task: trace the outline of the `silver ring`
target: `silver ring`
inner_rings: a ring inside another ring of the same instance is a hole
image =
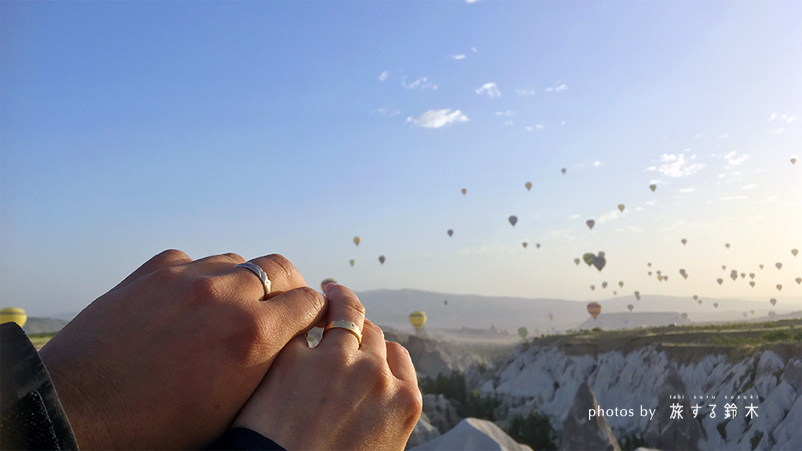
[[[236,265],[235,268],[245,268],[253,272],[260,280],[263,285],[264,289],[264,296],[263,300],[267,298],[271,291],[271,282],[268,277],[266,272],[259,266],[251,262],[247,262]]]

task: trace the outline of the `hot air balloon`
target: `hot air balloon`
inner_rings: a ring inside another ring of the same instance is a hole
[[[650,271],[646,274],[648,274],[648,276],[652,276],[652,272]]]
[[[624,282],[623,281],[619,281],[618,284],[621,289],[624,285]]]
[[[792,158],[789,160],[793,163],[791,164],[795,164],[797,160],[796,158]]]
[[[357,237],[354,238],[353,241],[357,246],[360,244],[361,240],[361,238],[357,236]]]
[[[648,265],[646,266],[651,267],[652,265],[652,263],[650,262],[646,264]]]
[[[688,276],[685,269],[680,269],[679,272],[686,280]]]
[[[380,262],[383,266],[383,262],[384,263],[386,259],[384,255],[380,255],[378,259],[379,259]]]
[[[593,264],[601,273],[601,271],[606,264],[606,260],[601,252],[593,259]]]
[[[733,280],[737,280],[738,275],[737,271],[733,270],[730,275],[730,276]]]
[[[664,278],[664,276],[660,275],[657,276],[658,281],[662,281]]]
[[[722,265],[722,270],[726,270],[726,265]]]
[[[751,308],[750,313],[754,315],[755,314],[755,310],[753,308],[752,310]]]
[[[725,243],[725,246],[728,250],[730,247],[730,243]]]
[[[774,311],[770,311],[768,314],[769,317],[771,321],[775,320],[776,316],[777,316],[775,312]]]
[[[326,286],[331,283],[335,283],[336,285],[337,281],[335,279],[331,278],[326,278],[328,279],[324,279],[321,283],[321,290],[324,294],[326,291]]]
[[[532,184],[531,182],[527,182],[526,181],[525,186],[528,191],[531,190]]]
[[[352,258],[349,262],[352,267],[355,265],[355,260],[353,259]]]
[[[579,258],[576,258],[573,260],[576,265],[578,266],[581,261]]]
[[[511,224],[514,227],[518,220],[518,218],[517,217],[513,215],[508,218],[508,220]]]
[[[701,305],[703,301],[701,299],[697,301],[699,305]]]
[[[771,298],[770,300],[770,304],[771,302],[772,306],[775,306],[777,302],[778,301],[774,298]]]
[[[687,319],[688,318],[688,314],[684,312],[681,315],[681,316],[683,319]]]
[[[27,314],[23,309],[14,307],[8,307],[0,309],[0,324],[10,323],[11,322],[16,323],[20,327],[24,327],[27,321]]]
[[[565,174],[566,172],[566,168],[562,168],[561,170],[562,174]]]
[[[591,231],[595,224],[595,221],[592,219],[590,219],[586,221],[586,225],[587,225]]]
[[[634,294],[637,300],[640,300],[640,295],[639,291],[635,291]]]
[[[798,250],[796,249],[792,249],[791,252],[794,257],[796,257],[798,254]]]
[[[609,285],[608,284],[606,281],[601,284],[601,285],[603,289],[607,289],[605,288]]]
[[[613,294],[616,295],[617,295],[617,291],[613,291]]]
[[[698,295],[693,295],[693,298],[695,301],[698,300]]]
[[[446,300],[442,301],[445,303],[443,304],[447,306],[448,305],[448,301]]]
[[[754,281],[750,281],[749,283],[751,287],[755,287],[756,283]]]
[[[719,304],[717,302],[713,304],[714,308],[717,308]]]
[[[426,314],[422,311],[413,311],[409,316],[409,320],[417,332],[423,327],[427,319]]]
[[[657,187],[657,185],[656,184],[653,184],[649,185],[649,187],[652,192],[656,192],[655,191]]]
[[[540,243],[536,243],[536,248],[540,249],[539,248],[541,247]]]
[[[466,195],[467,191],[467,189],[463,188],[462,190],[461,188],[461,193],[464,195]]]
[[[661,275],[661,270],[657,270],[656,273],[657,275]]]
[[[628,304],[627,307],[630,312],[634,309],[634,305],[632,304]]]
[[[783,266],[781,262],[777,262],[775,265],[778,269],[779,271]]]
[[[522,242],[523,249],[524,247],[525,249],[528,245],[529,244],[526,241]]]
[[[518,327],[518,331],[519,337],[520,335],[522,339],[525,339],[528,334],[528,331],[526,327],[520,327],[519,329]]]
[[[742,279],[746,277],[746,273],[741,273],[740,275]]]
[[[548,316],[548,317],[550,321],[553,320],[553,314],[549,313]]]
[[[686,245],[687,241],[687,239],[683,238],[682,240],[681,238],[681,243],[684,245]]]
[[[776,287],[779,290],[777,291],[781,291],[783,286],[781,284],[777,284]]]
[[[720,286],[723,282],[723,279],[722,278],[718,278],[717,281]]]
[[[594,322],[600,313],[602,308],[601,305],[595,302],[589,302],[591,303],[587,304],[587,309],[590,315],[594,318]]]
[[[759,267],[761,270],[764,269],[764,265],[762,264],[760,264]]]
[[[451,236],[452,238],[453,232],[454,234],[453,229],[449,229],[448,228],[447,233],[450,238]]]
[[[749,276],[752,279],[756,278],[755,277],[755,273],[750,273]]]
[[[582,259],[583,257],[583,261],[589,266],[591,266],[592,265],[595,258],[595,255],[591,253],[584,253]]]
[[[625,207],[625,205],[623,204],[619,204],[618,207],[619,211],[622,212],[624,211]]]
[[[795,280],[798,284],[802,284],[802,277],[797,277]]]
[[[595,285],[590,285],[591,290],[594,291],[595,289]]]

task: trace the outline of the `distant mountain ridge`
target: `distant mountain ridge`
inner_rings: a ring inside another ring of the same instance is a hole
[[[560,299],[470,295],[441,293],[412,289],[390,290],[383,289],[356,293],[366,308],[368,317],[377,324],[395,327],[404,330],[411,329],[408,319],[409,312],[421,310],[427,313],[426,328],[457,329],[464,327],[486,329],[493,325],[499,330],[507,330],[513,334],[521,326],[544,333],[553,327],[557,330],[575,329],[589,318],[586,308],[587,301],[575,301]],[[742,314],[754,309],[756,314],[748,313],[748,319],[767,316],[770,310],[780,314],[802,309],[802,299],[781,299],[774,308],[767,302],[748,301],[737,299],[722,299],[704,298],[701,305],[690,297],[680,297],[642,294],[639,301],[632,295],[595,300],[602,305],[602,315],[613,313],[628,313],[627,304],[633,304],[633,313],[688,313],[689,322],[738,321],[745,319]],[[714,302],[719,304],[718,309],[713,306]],[[549,314],[555,318],[549,321]]]

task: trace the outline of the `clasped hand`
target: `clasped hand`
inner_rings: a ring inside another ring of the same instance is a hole
[[[248,427],[288,449],[403,449],[423,407],[414,368],[406,350],[398,344],[385,341],[382,330],[365,319],[365,309],[351,290],[332,283],[327,288],[327,298],[307,286],[302,276],[286,258],[275,254],[250,260],[266,272],[273,286],[267,298],[260,280],[248,269],[234,267],[246,260],[235,254],[216,255],[194,261],[181,251],[168,250],[150,259],[122,282],[88,306],[41,350],[40,355],[47,368],[81,449],[203,449],[231,427]],[[337,320],[349,321],[362,331],[362,345],[349,330],[330,329],[316,348],[309,348],[304,335],[313,327]]]

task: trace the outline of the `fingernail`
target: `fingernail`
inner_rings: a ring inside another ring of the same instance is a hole
[[[328,285],[327,283],[325,290],[327,298],[328,297],[331,295],[331,290],[338,284],[334,283],[329,283]]]

